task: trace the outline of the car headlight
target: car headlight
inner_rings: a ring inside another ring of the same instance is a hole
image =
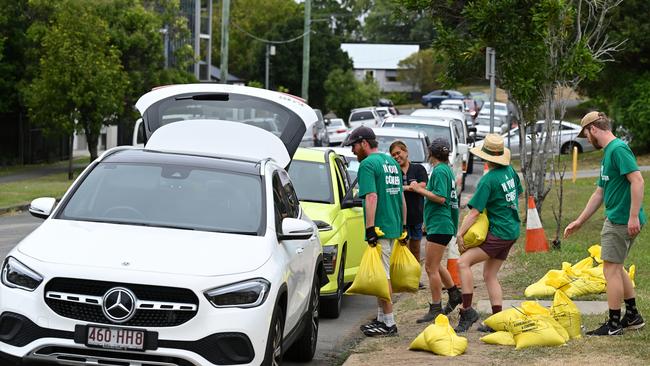
[[[29,291],[35,290],[43,280],[42,276],[25,265],[13,257],[8,257],[3,264],[1,281],[4,285],[13,288],[17,288]]]
[[[258,278],[224,286],[209,290],[204,293],[207,299],[217,308],[228,308],[232,307],[247,308],[255,307],[260,305],[266,300],[270,287],[270,283],[264,279]]]

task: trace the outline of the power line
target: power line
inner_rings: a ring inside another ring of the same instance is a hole
[[[265,39],[254,35],[240,27],[239,25],[233,22],[231,22],[231,23],[235,28],[249,37],[261,42],[271,44],[284,44],[293,42],[304,37],[309,32],[306,32],[296,37],[285,40],[277,41]]]

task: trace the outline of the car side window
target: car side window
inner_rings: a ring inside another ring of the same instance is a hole
[[[342,199],[350,188],[350,179],[345,165],[339,157],[335,158],[335,162],[337,169],[337,178],[338,182],[340,199]]]
[[[289,212],[287,205],[287,201],[283,187],[279,176],[277,172],[273,173],[272,183],[274,204],[274,208],[276,229],[277,233],[281,232],[282,224],[282,220],[285,218],[290,217]]]
[[[299,218],[300,214],[300,203],[292,183],[287,173],[283,171],[278,171],[278,176],[280,180],[287,210],[288,217],[295,218]]]

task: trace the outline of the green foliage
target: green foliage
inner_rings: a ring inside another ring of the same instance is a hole
[[[369,106],[375,104],[380,95],[380,91],[377,83],[373,80],[362,82],[356,80],[354,73],[350,70],[345,71],[337,68],[331,71],[324,85],[326,93],[326,103],[328,110],[333,111],[340,118],[347,120],[351,109],[361,106]]]
[[[436,58],[432,49],[426,49],[418,52],[399,62],[398,76],[398,80],[405,82],[412,86],[414,90],[418,90],[422,92],[428,92],[441,87],[439,80],[445,71],[445,64],[437,61],[440,60]]]
[[[26,0],[0,0],[0,75],[3,75],[0,79],[0,113],[15,112],[19,107],[19,94],[18,85],[25,71],[25,49],[27,46],[26,31],[27,27],[26,10],[27,5]]]
[[[264,84],[261,82],[254,80],[252,80],[247,83],[247,86],[259,88],[264,88]]]
[[[101,126],[110,123],[122,109],[122,102],[128,81],[120,62],[120,51],[110,44],[110,34],[108,25],[97,12],[97,8],[90,1],[76,0],[68,0],[62,2],[56,7],[52,24],[45,32],[42,39],[43,55],[40,62],[39,75],[25,90],[25,94],[30,116],[33,122],[43,127],[47,133],[70,136],[74,130],[85,132],[89,145],[91,157],[95,158],[97,154],[96,147]]]
[[[613,104],[613,114],[614,120],[627,128],[633,135],[631,146],[637,150],[647,151],[650,150],[650,130],[647,123],[650,119],[650,71],[646,73],[638,76],[635,80],[625,87],[618,88]]]
[[[422,11],[403,11],[401,6],[393,0],[375,0],[367,15],[364,19],[364,24],[362,33],[367,42],[376,43],[402,43],[407,42],[418,43],[425,47],[428,47],[435,35],[432,18]]]

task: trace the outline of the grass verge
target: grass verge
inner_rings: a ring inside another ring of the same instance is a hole
[[[563,261],[573,263],[588,256],[587,250],[591,245],[600,243],[600,231],[603,221],[602,207],[574,236],[562,241],[561,250],[528,254],[524,252],[525,240],[524,230],[517,245],[517,249],[509,258],[512,270],[507,273],[502,280],[502,287],[514,290],[522,299],[525,288],[538,280],[550,269],[559,269]],[[597,355],[600,359],[612,361],[622,354],[631,358],[623,364],[647,364],[650,358],[644,347],[650,340],[650,330],[628,331],[623,337],[592,337],[568,342],[567,347],[537,348],[516,351],[512,348],[500,347],[495,349],[495,357],[502,357],[514,362],[528,360],[570,360],[578,362],[577,355]],[[626,265],[637,264],[636,281],[637,304],[642,314],[650,317],[650,289],[646,286],[650,281],[650,253],[645,246],[650,238],[650,233],[646,227],[636,240]],[[565,203],[563,209],[562,229],[579,215],[595,188],[595,178],[577,180],[575,184],[569,182],[564,185]],[[548,238],[553,239],[555,235],[555,223],[552,212],[554,206],[557,211],[558,201],[553,189],[545,202],[541,218]],[[603,315],[583,316],[583,326],[590,331],[607,318]],[[650,184],[645,185],[644,206],[647,207],[650,200]],[[606,300],[605,294],[579,298],[577,300]],[[650,182],[650,173],[642,173],[646,182]]]
[[[39,197],[50,197],[61,198],[73,181],[68,180],[67,173],[59,173],[38,178],[23,180],[15,182],[0,184],[0,207],[11,207],[24,204],[28,204],[32,200]],[[80,174],[81,170],[79,169],[74,172],[75,178]]]

